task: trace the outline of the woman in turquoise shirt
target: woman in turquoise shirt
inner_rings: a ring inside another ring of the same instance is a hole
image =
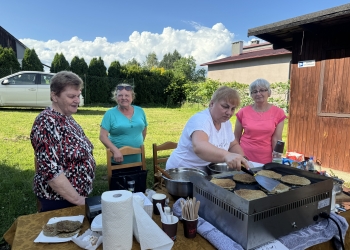
[[[112,162],[116,164],[127,163],[141,161],[141,155],[132,155],[123,157],[119,150],[122,146],[140,147],[143,143],[145,139],[148,125],[145,113],[142,108],[131,104],[135,97],[135,94],[132,86],[128,84],[123,83],[118,85],[113,93],[113,98],[117,101],[117,106],[107,110],[102,120],[100,130],[100,140],[105,146],[105,147],[110,149],[113,155]]]

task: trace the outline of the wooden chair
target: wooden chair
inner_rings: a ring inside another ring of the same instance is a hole
[[[109,187],[110,185],[112,174],[112,170],[128,168],[133,167],[142,166],[142,170],[146,170],[146,163],[145,156],[144,145],[141,145],[140,148],[134,148],[129,146],[125,146],[119,149],[123,156],[128,155],[142,154],[141,155],[141,162],[137,162],[129,163],[124,164],[112,165],[111,159],[113,155],[109,148],[106,150],[107,154],[107,163],[108,183]]]
[[[177,147],[177,143],[175,142],[168,141],[160,145],[157,145],[155,142],[153,145],[153,159],[154,177],[154,183],[160,182],[159,181],[159,177],[157,176],[158,168],[161,168],[161,164],[164,165],[168,159],[170,154],[167,156],[158,157],[158,153],[159,151],[172,150],[176,148]]]

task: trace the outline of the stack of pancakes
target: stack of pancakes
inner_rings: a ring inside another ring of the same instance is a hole
[[[52,237],[57,236],[61,238],[66,238],[71,237],[78,233],[79,232],[82,225],[83,224],[79,221],[62,220],[56,223],[51,224],[47,224],[43,226],[43,234],[46,236]]]

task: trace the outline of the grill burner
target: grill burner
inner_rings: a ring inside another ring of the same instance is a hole
[[[201,201],[199,215],[229,237],[241,245],[246,249],[251,249],[312,224],[321,219],[317,216],[322,212],[330,212],[331,199],[332,195],[333,179],[306,171],[301,170],[277,163],[270,163],[263,166],[263,169],[272,170],[283,175],[289,175],[291,174],[304,177],[310,180],[312,184],[305,186],[291,186],[292,189],[284,193],[278,194],[270,194],[266,197],[256,200],[248,201],[229,191],[215,185],[205,178],[201,177],[191,177],[190,179],[193,184],[193,194],[196,199]],[[236,189],[260,189],[259,184],[245,184],[237,182]]]

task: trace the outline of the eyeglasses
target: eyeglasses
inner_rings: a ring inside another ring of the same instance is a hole
[[[122,85],[118,85],[120,86],[117,86],[117,90],[121,90],[125,89],[125,90],[129,91],[133,89],[133,87],[128,85],[126,86]]]
[[[254,95],[258,93],[264,93],[268,91],[268,89],[259,89],[261,90],[256,90],[251,92],[251,94],[255,94]]]

